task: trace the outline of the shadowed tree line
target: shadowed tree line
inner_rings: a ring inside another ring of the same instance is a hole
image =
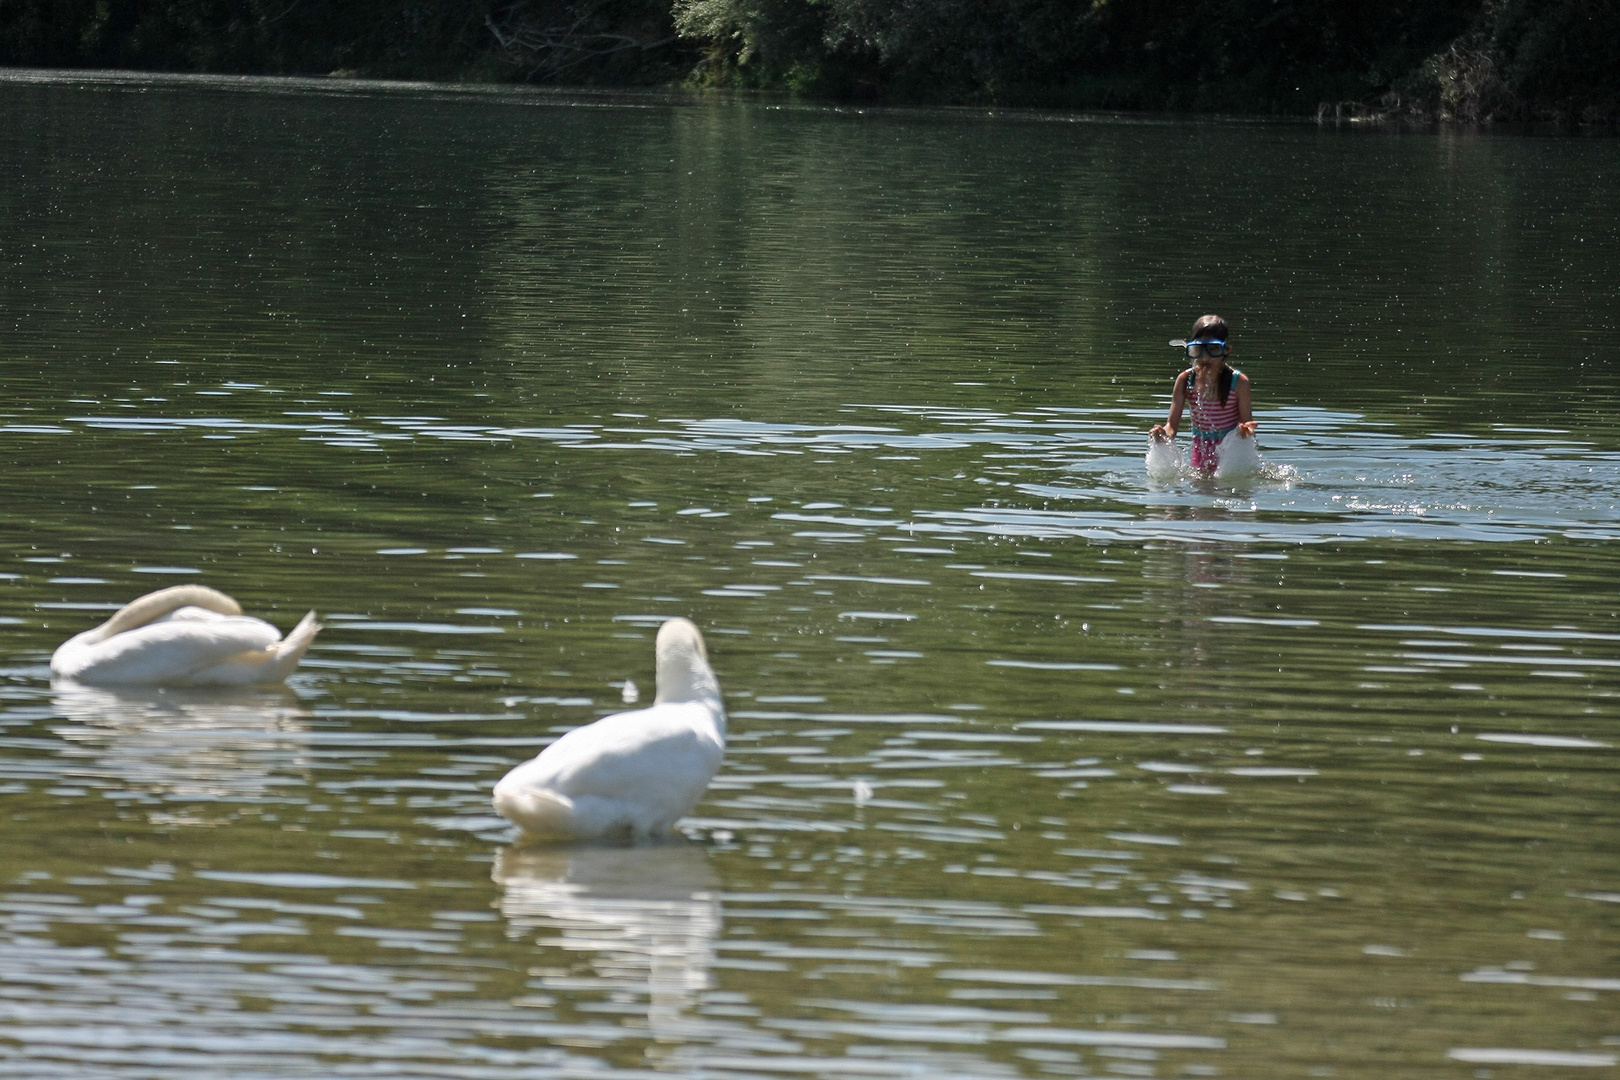
[[[841,99],[1328,115],[1341,118],[1410,117],[1468,121],[1514,120],[1613,121],[1620,113],[1620,68],[1598,52],[1620,36],[1619,0],[510,0],[0,0],[0,65],[239,73],[353,74],[384,77],[529,81],[569,85],[654,85],[674,82],[781,90]]]

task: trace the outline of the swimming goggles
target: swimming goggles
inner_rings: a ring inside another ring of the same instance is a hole
[[[1187,341],[1180,339],[1169,341],[1171,347],[1184,347],[1188,359],[1197,359],[1201,354],[1213,357],[1224,357],[1229,350],[1225,341],[1216,340],[1208,341]]]

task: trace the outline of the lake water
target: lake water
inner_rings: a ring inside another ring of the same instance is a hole
[[[1616,140],[1348,131],[1293,124],[892,110],[382,85],[11,74],[0,80],[0,936],[0,1070],[13,1077],[1048,1077],[1549,1077],[1611,1075],[1620,1060],[1620,438],[1615,267],[1620,261],[1620,144]],[[652,630],[678,613],[703,626],[732,716],[728,760],[677,844],[523,849],[487,803],[494,780],[564,730],[619,708],[625,679],[652,693]],[[186,580],[212,583],[285,628],[314,607],[327,626],[287,691],[127,693],[50,686],[50,651],[142,591]],[[1182,360],[1164,345],[1206,310],[1224,313],[1253,388],[1268,476],[1236,483],[1151,481],[1142,458]]]

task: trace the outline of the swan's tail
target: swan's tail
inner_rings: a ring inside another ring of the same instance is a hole
[[[498,813],[531,834],[560,838],[574,835],[574,804],[567,797],[544,789],[514,785],[497,784],[493,794],[493,805]]]
[[[316,613],[311,609],[282,641],[275,646],[274,675],[272,681],[279,681],[289,676],[301,660],[316,635],[323,628],[316,620]]]

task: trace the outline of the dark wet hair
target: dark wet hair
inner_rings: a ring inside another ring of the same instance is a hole
[[[1227,341],[1229,333],[1229,329],[1225,320],[1218,315],[1208,314],[1199,318],[1194,324],[1188,340],[1214,340]]]
[[[1195,321],[1188,339],[1189,343],[1200,340],[1223,341],[1228,340],[1229,330],[1226,321],[1218,315],[1206,314]],[[1217,384],[1219,402],[1224,405],[1234,382],[1234,371],[1223,359]],[[1189,372],[1189,396],[1195,384],[1196,368]]]

